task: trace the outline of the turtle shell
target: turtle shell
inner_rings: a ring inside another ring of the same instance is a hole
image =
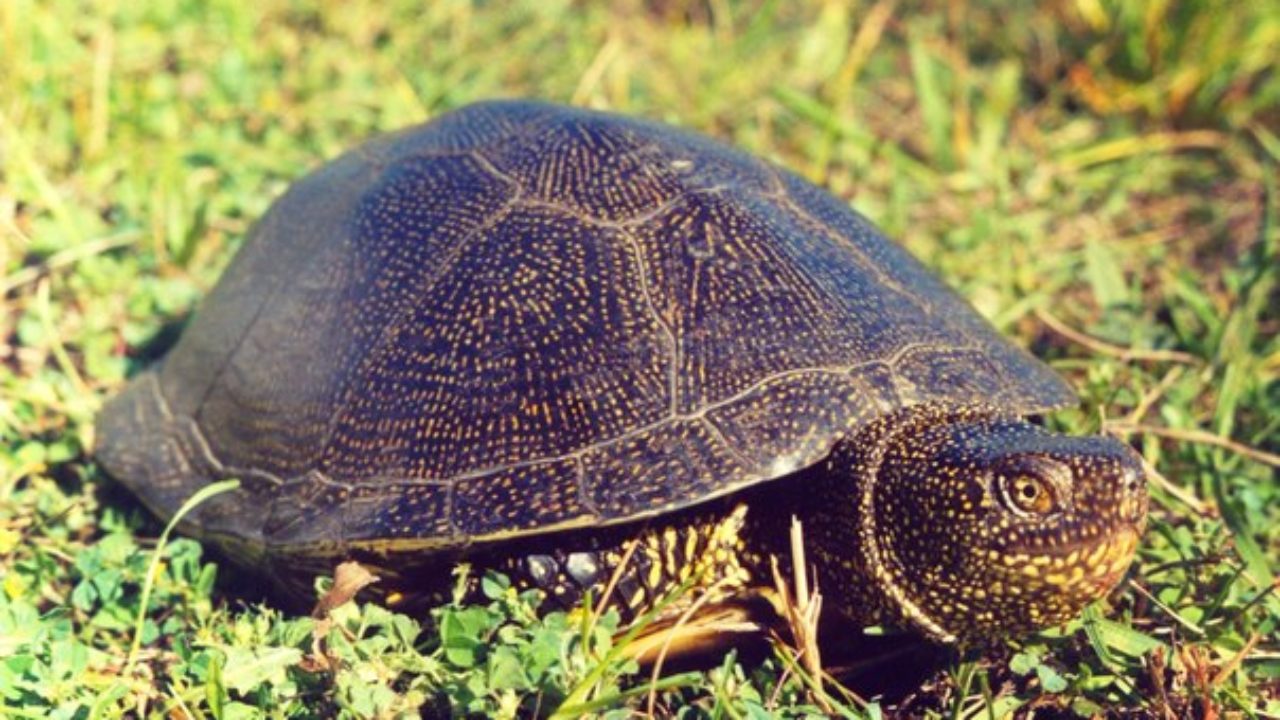
[[[572,527],[621,522],[680,508],[784,475],[818,461],[847,432],[901,406],[926,402],[985,403],[1022,415],[1074,404],[1073,392],[1049,368],[1006,341],[966,303],[847,204],[780,168],[711,140],[672,127],[592,111],[528,102],[488,102],[451,112],[428,124],[370,141],[297,182],[265,215],[165,360],[136,378],[99,416],[97,458],[161,516],[171,516],[197,490],[224,477],[240,477],[242,488],[202,505],[187,518],[186,530],[279,554],[296,548],[436,550]]]

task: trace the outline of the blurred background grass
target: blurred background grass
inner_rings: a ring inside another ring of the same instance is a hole
[[[408,125],[479,98],[527,96],[643,115],[701,130],[786,165],[855,205],[959,288],[993,322],[1052,363],[1082,390],[1084,409],[1052,419],[1069,430],[1127,433],[1168,481],[1156,484],[1153,526],[1131,583],[1085,621],[988,655],[950,658],[912,694],[868,705],[842,697],[847,712],[965,717],[1035,709],[1044,716],[1127,712],[1163,717],[1223,710],[1280,718],[1280,607],[1273,592],[1280,559],[1280,511],[1275,471],[1280,419],[1276,182],[1280,151],[1280,2],[1064,0],[1034,4],[967,1],[810,2],[702,0],[589,2],[259,2],[3,0],[0,4],[0,561],[0,714],[65,718],[123,714],[210,717],[286,716],[415,714],[419,705],[485,714],[550,713],[566,698],[623,714],[645,706],[646,679],[619,662],[596,674],[605,652],[584,639],[564,663],[539,666],[538,649],[573,635],[573,628],[534,618],[511,596],[453,622],[456,642],[512,640],[510,654],[453,655],[409,620],[361,607],[344,618],[356,630],[336,671],[308,666],[309,624],[214,593],[214,571],[190,542],[169,545],[151,606],[140,608],[140,584],[158,528],[88,462],[94,411],[210,287],[252,223],[291,180],[371,134]],[[814,711],[812,686],[792,679],[774,694],[780,657],[762,667],[725,667],[668,683],[655,707],[712,717]],[[144,616],[143,649],[126,661],[137,615]]]

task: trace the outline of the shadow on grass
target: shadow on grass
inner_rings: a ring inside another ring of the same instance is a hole
[[[176,343],[192,318],[192,314],[188,314],[164,323],[155,333],[152,337],[138,344],[135,351],[128,356],[127,361],[126,378],[131,379],[151,367],[166,355]]]

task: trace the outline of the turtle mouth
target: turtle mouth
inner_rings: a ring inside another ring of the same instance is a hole
[[[1101,595],[1117,583],[1126,573],[1134,558],[1143,527],[1142,522],[1120,524],[1092,537],[1082,537],[1068,543],[1043,545],[1036,547],[1015,548],[1001,554],[1010,576],[1020,576],[1025,579],[1051,586],[1079,588],[1088,595]]]
[[[1092,549],[1080,554],[1081,565],[1085,570],[1086,575],[1096,580],[1096,584],[1107,587],[1113,586],[1126,572],[1133,561],[1141,534],[1142,527],[1133,523],[1117,529],[1109,538]]]

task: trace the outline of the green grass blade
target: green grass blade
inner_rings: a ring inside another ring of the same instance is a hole
[[[156,574],[171,532],[189,512],[216,495],[235,490],[240,487],[240,481],[235,478],[209,484],[193,494],[178,510],[171,519],[160,536],[147,569],[142,588],[138,611],[134,625],[133,639],[122,675],[126,677],[130,675],[139,651],[150,597],[153,589]]]

